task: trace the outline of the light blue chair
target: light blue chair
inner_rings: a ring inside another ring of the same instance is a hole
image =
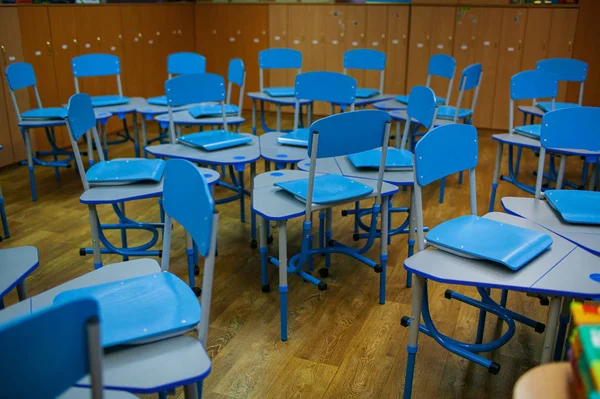
[[[386,54],[380,51],[369,49],[352,49],[347,51],[344,53],[343,66],[343,73],[346,75],[349,69],[380,71],[380,83],[378,89],[372,88],[357,88],[356,93],[356,97],[360,99],[369,98],[383,93],[385,80],[385,72]]]
[[[555,74],[559,82],[573,82],[580,83],[579,97],[577,104],[562,102],[555,103],[552,109],[552,103],[546,101],[537,103],[536,106],[546,112],[549,112],[554,109],[559,109],[580,106],[583,104],[584,85],[587,75],[588,69],[588,63],[579,60],[568,58],[552,58],[539,61],[536,64],[536,69],[550,73]]]
[[[0,325],[0,349],[3,360],[0,364],[0,384],[4,395],[8,398],[79,398],[83,397],[102,398],[135,398],[135,396],[124,392],[103,391],[103,355],[100,343],[100,326],[98,305],[91,298],[74,302],[47,308],[31,314]],[[90,389],[73,387],[77,382],[89,373],[92,383]],[[48,367],[58,362],[60,367]]]
[[[189,52],[179,52],[170,54],[167,59],[167,65],[168,79],[178,75],[204,73],[206,72],[206,58],[200,54]],[[153,105],[166,106],[167,104],[166,96],[161,96],[148,98],[147,103]]]
[[[293,97],[295,92],[293,87],[264,87],[264,70],[273,69],[297,69],[297,74],[301,74],[302,62],[302,53],[297,50],[286,48],[272,48],[270,49],[263,50],[258,54],[259,64],[259,84],[260,92],[264,92],[273,97]]]
[[[499,178],[513,184],[526,192],[533,193],[533,188],[519,182],[517,177],[520,159],[524,146],[535,151],[539,148],[539,140],[541,128],[541,124],[532,124],[514,127],[514,111],[516,106],[515,101],[524,100],[533,100],[534,107],[538,99],[550,99],[550,107],[554,110],[555,100],[558,93],[558,82],[555,74],[539,70],[519,72],[510,79],[509,133],[492,136],[498,143],[498,148],[489,207],[489,212],[493,211]],[[502,149],[504,144],[508,144],[508,166],[509,176],[500,176]],[[516,164],[513,159],[515,145],[518,149]],[[527,118],[523,118],[525,123]]]
[[[462,72],[459,87],[459,92],[457,104],[456,106],[444,105],[438,107],[437,117],[441,119],[448,119],[453,121],[453,123],[457,123],[461,121],[465,123],[472,123],[472,121],[477,101],[483,73],[481,64],[473,64],[466,67]],[[465,93],[473,89],[474,93],[470,109],[465,108],[461,108],[463,99]]]
[[[430,87],[432,77],[440,77],[448,80],[448,85],[446,97],[436,96],[436,104],[441,105],[449,104],[454,77],[456,69],[456,61],[452,56],[444,54],[436,54],[431,56],[429,61],[427,78],[425,86]],[[409,97],[406,95],[401,95],[394,98],[398,101],[405,104],[408,104]]]

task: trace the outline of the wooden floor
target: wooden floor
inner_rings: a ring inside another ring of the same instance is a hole
[[[219,249],[216,265],[208,349],[214,367],[205,384],[205,398],[399,398],[403,391],[408,331],[400,325],[401,316],[410,314],[411,290],[405,287],[406,273],[402,265],[407,253],[407,236],[394,236],[389,251],[387,299],[385,306],[378,303],[378,275],[366,266],[346,257],[333,255],[331,276],[325,280],[329,288],[324,292],[294,276],[289,277],[289,341],[281,342],[279,338],[279,300],[277,290],[261,293],[259,251],[249,247],[250,222],[240,223],[238,202],[220,206]],[[90,246],[88,209],[78,201],[82,186],[74,168],[62,170],[60,182],[55,180],[53,169],[36,168],[39,200],[31,202],[26,166],[14,166],[0,170],[0,175],[12,237],[0,244],[2,248],[31,244],[39,249],[40,266],[27,281],[31,296],[93,270],[92,257],[79,257],[79,247]],[[420,336],[413,393],[415,398],[509,398],[516,379],[535,364],[541,353],[542,336],[519,324],[514,338],[504,347],[488,356],[503,366],[495,377],[482,368],[446,351],[429,337]],[[433,318],[440,331],[462,340],[474,340],[478,311],[466,305],[444,299],[446,285],[430,283],[430,302]],[[425,225],[434,226],[446,219],[469,213],[468,186],[457,184],[457,176],[447,180],[446,203],[438,204],[439,185],[434,184],[424,190]],[[487,212],[496,148],[489,131],[479,131],[479,165],[477,169],[479,215]],[[508,307],[545,322],[547,308],[541,307],[536,300],[511,291]],[[185,241],[180,226],[175,226],[171,272],[186,279]],[[158,207],[155,199],[139,201],[128,206],[127,215],[138,220],[158,220]],[[352,246],[352,221],[335,210],[334,237]],[[290,222],[288,251],[293,254],[299,250],[301,219]],[[523,178],[532,184],[537,158],[527,151],[522,166]],[[486,340],[501,333],[506,327],[494,317],[487,318]],[[131,143],[111,147],[111,156],[134,156]],[[524,194],[507,183],[501,182],[497,197]],[[100,206],[101,221],[115,221],[111,208]],[[401,192],[394,201],[396,205],[408,205],[408,193]],[[277,269],[269,270],[270,287],[278,287]],[[119,261],[117,256],[103,256],[104,264]],[[379,249],[376,245],[367,255],[377,260]],[[452,287],[475,297],[475,289]],[[12,292],[6,300],[8,306],[16,301],[16,294]],[[145,238],[142,234],[130,234],[131,242]],[[393,216],[394,225],[399,224],[406,215]],[[226,195],[225,189],[217,188],[217,198]],[[285,115],[284,127],[291,124],[291,116]],[[116,233],[108,236],[117,243],[120,236]],[[274,116],[269,114],[269,124],[274,125]],[[250,131],[249,121],[241,131]],[[316,257],[317,269],[323,260]],[[270,252],[278,253],[275,243]],[[265,166],[259,161],[258,172]]]

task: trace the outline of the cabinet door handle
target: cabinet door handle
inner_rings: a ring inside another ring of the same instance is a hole
[[[52,56],[53,54],[51,43],[52,42],[48,41],[46,42],[48,50],[48,55]]]
[[[568,52],[571,53],[572,51],[572,43],[574,42],[570,41],[568,43]]]

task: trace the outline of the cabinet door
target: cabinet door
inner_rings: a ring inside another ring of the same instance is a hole
[[[218,49],[217,44],[218,29],[217,12],[218,5],[209,4],[203,3],[199,3],[195,5],[195,51],[206,58],[206,66],[208,72],[215,73],[214,67]]]
[[[2,8],[0,15],[0,54],[1,59],[0,62],[2,71],[4,71],[8,65],[14,62],[23,62],[24,60],[21,38],[18,9],[15,7]],[[12,103],[7,85],[0,95],[4,95],[4,100],[6,104],[10,104],[10,111],[7,110],[8,116],[10,138],[12,145],[12,151],[15,161],[26,159],[26,153],[25,146],[18,124],[18,119]],[[30,109],[29,96],[27,90],[19,90],[16,94],[18,104],[20,108],[21,112]],[[7,154],[1,155],[7,158],[10,151],[10,147],[5,150]],[[7,134],[4,130],[0,135]]]
[[[547,58],[571,58],[576,29],[579,9],[552,9],[552,21],[551,25]],[[567,84],[563,82],[559,84],[559,92],[556,100],[561,102],[566,101]]]
[[[521,70],[535,70],[537,61],[547,58],[548,50],[548,42],[550,35],[552,16],[553,10],[545,8],[541,9],[530,8],[528,12],[526,32],[524,42]]]
[[[431,15],[435,11],[435,7],[421,7],[414,6],[411,8],[410,23],[410,43],[408,53],[408,65],[406,94],[408,94],[413,86],[426,84],[428,66],[431,49],[432,20]]]
[[[74,80],[72,72],[72,59],[81,54],[81,42],[78,38],[77,25],[76,21],[78,14],[78,7],[48,7],[52,39],[52,43],[56,73],[56,79],[58,91],[58,100],[60,104],[67,104],[69,97],[75,93]]]
[[[367,6],[353,6],[355,5],[346,7],[346,30],[345,34],[346,38],[345,43],[345,50],[365,48],[366,44]],[[361,70],[353,69],[348,71],[348,74],[357,80],[358,87],[365,87],[365,71]]]
[[[458,98],[461,75],[464,68],[476,61],[476,51],[478,40],[478,26],[481,16],[480,9],[476,8],[475,9],[458,7],[457,12],[454,42],[454,57],[456,61],[456,70],[454,82],[450,100],[450,105],[456,105]],[[463,106],[471,103],[472,96],[467,93],[463,99]],[[484,70],[484,74],[488,71]]]
[[[346,28],[345,21],[345,17],[347,6],[337,4],[329,6],[319,6],[323,15],[324,27],[324,43],[323,48],[324,70],[342,73],[343,69],[343,57],[345,50],[345,34]],[[314,108],[313,113],[320,115],[329,115],[331,112],[331,107],[327,104],[321,103],[317,103]]]
[[[431,17],[432,18],[431,29],[431,37],[429,47],[429,55],[440,54],[452,54],[453,48],[456,8],[454,7],[435,7]],[[446,97],[448,88],[448,80],[443,78],[436,77],[432,77],[430,86],[438,96]]]
[[[502,31],[499,49],[498,67],[497,70],[495,88],[492,127],[495,129],[508,129],[510,84],[510,80],[513,75],[521,71],[523,43],[525,39],[525,34],[527,22],[527,9],[515,8],[505,8],[503,12]]]
[[[8,88],[5,88],[5,78],[0,79],[0,144],[3,148],[0,152],[0,167],[12,164],[16,162],[12,149],[12,142],[10,134],[10,124],[9,113],[14,113],[14,109],[12,104],[8,104],[4,95],[5,91],[8,91]]]
[[[367,7],[367,15],[365,47],[380,51],[388,54],[386,47],[387,46],[386,37],[388,21],[388,6],[383,6],[374,5]],[[365,87],[379,89],[380,85],[380,71],[365,71],[365,79],[364,83]],[[386,59],[386,70],[388,70],[387,65],[387,56]]]
[[[148,18],[147,6],[131,6],[121,6],[121,18],[122,34],[119,39],[123,50],[123,58],[120,62],[125,66],[122,70],[122,79],[123,89],[126,94],[130,96],[156,96],[164,93],[164,88],[159,88],[151,94],[147,89],[145,79],[145,71],[148,66],[145,62],[143,39],[144,20]],[[159,29],[154,30],[160,35],[164,34]]]
[[[409,7],[403,6],[388,6],[388,21],[386,37],[387,60],[386,65],[386,78],[385,89],[386,93],[395,94],[401,94],[406,92],[405,86],[406,80],[406,60],[408,48],[408,35]]]
[[[292,47],[289,42],[288,27],[288,8],[292,8],[295,6],[281,5],[269,5],[268,9],[269,15],[268,20],[269,18],[269,48],[285,48]],[[266,70],[264,73],[264,83],[265,87],[293,86],[293,78],[296,74],[288,74],[288,71],[284,70]]]

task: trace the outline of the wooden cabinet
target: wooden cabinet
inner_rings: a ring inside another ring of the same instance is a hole
[[[528,12],[526,32],[524,41],[523,54],[521,66],[521,70],[535,70],[537,61],[547,58],[548,52],[548,43],[550,36],[552,17],[553,10],[545,8],[543,9],[538,9],[530,8]]]
[[[345,50],[364,48],[366,47],[367,15],[367,11],[370,6],[364,6],[346,6],[345,33],[345,37],[344,44]],[[365,71],[361,70],[353,69],[348,71],[348,74],[357,80],[358,87],[365,87]]]
[[[578,16],[578,9],[552,9],[552,20],[550,34],[548,42],[548,47],[547,58],[571,58],[572,55]],[[559,84],[559,92],[557,97],[557,101],[566,101],[567,84],[563,82]]]
[[[387,43],[386,39],[387,29],[389,23],[388,18],[388,7],[379,5],[367,7],[366,38],[365,43],[365,47],[386,53],[386,70],[387,68]],[[380,71],[364,71],[364,87],[379,89],[380,83]]]
[[[527,23],[527,10],[520,8],[507,8],[503,10],[502,25],[502,31],[500,40],[498,66],[496,76],[495,89],[493,103],[493,111],[492,128],[497,129],[507,129],[508,127],[510,84],[510,80],[513,75],[521,71],[522,58],[523,52],[523,45]]]
[[[9,90],[5,88],[6,82],[3,77],[0,81],[0,144],[3,148],[0,152],[0,167],[3,166],[9,165],[15,162],[14,155],[12,151],[12,141],[10,133],[10,124],[9,113],[14,113],[14,109],[12,105],[7,103],[4,93]]]
[[[387,51],[386,66],[386,75],[385,92],[392,94],[402,94],[406,92],[406,72],[408,44],[409,6],[387,6],[387,20],[386,47]]]

